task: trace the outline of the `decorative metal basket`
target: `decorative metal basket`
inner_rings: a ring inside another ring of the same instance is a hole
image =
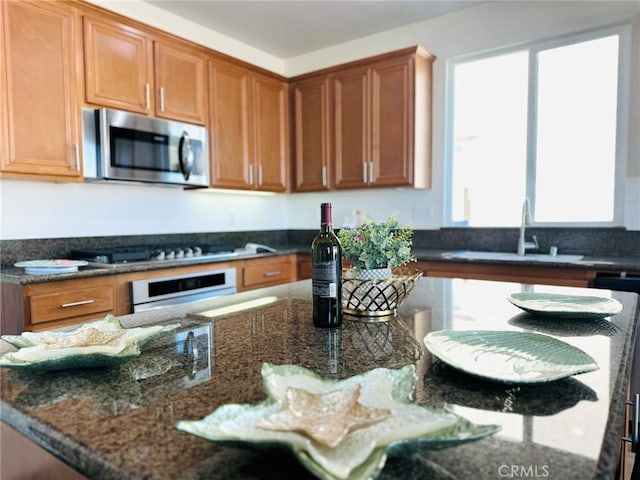
[[[368,318],[368,321],[386,321],[385,317],[395,315],[397,308],[407,297],[423,274],[421,271],[400,267],[393,271],[391,277],[383,279],[362,279],[356,278],[353,269],[343,271],[342,290],[342,301],[343,313]]]

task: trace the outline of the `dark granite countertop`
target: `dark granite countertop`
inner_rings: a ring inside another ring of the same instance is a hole
[[[503,429],[497,434],[479,441],[442,450],[419,449],[388,458],[380,479],[493,479],[503,478],[506,472],[534,472],[548,479],[577,480],[614,477],[622,430],[625,393],[632,360],[632,344],[639,313],[638,295],[632,293],[599,291],[599,295],[611,295],[624,304],[623,312],[604,320],[544,320],[524,314],[506,300],[506,296],[523,288],[577,294],[592,294],[593,290],[456,279],[422,278],[395,318],[386,323],[366,323],[347,320],[339,331],[341,340],[337,373],[330,373],[327,345],[329,331],[312,327],[310,304],[310,280],[121,317],[126,326],[178,320],[184,325],[176,333],[147,346],[140,358],[111,369],[80,370],[40,374],[2,369],[0,418],[86,476],[93,479],[195,479],[199,478],[250,479],[312,478],[292,457],[278,450],[237,449],[215,445],[174,428],[177,421],[203,418],[224,403],[255,403],[264,399],[260,375],[262,362],[303,365],[329,377],[344,378],[377,367],[397,368],[414,363],[418,376],[416,399],[421,403],[445,406],[475,423],[498,423]],[[423,339],[427,332],[446,329],[528,330],[551,335],[584,350],[598,362],[599,370],[548,383],[523,386],[494,383],[462,374],[434,359],[424,347]],[[184,354],[185,333],[194,332],[198,354]],[[248,308],[255,299],[263,303],[260,307]],[[222,308],[236,305],[235,313]]]
[[[293,246],[279,247],[277,253],[245,254],[238,256],[224,257],[215,259],[205,258],[195,258],[187,260],[168,260],[152,262],[122,264],[116,267],[102,267],[94,266],[80,267],[77,272],[61,274],[28,275],[24,273],[23,269],[15,267],[4,267],[0,272],[0,281],[17,284],[25,284],[40,283],[90,277],[147,271],[165,268],[172,268],[190,265],[209,264],[300,253],[309,253],[309,246]],[[417,260],[445,262],[491,264],[530,267],[566,268],[603,271],[608,272],[640,272],[640,256],[584,256],[581,260],[569,262],[528,260],[526,256],[522,259],[517,261],[496,259],[472,259],[450,258],[446,255],[454,250],[414,248],[413,252]]]
[[[640,256],[626,256],[584,255],[580,260],[574,261],[559,261],[556,259],[549,259],[552,261],[538,260],[534,260],[526,255],[521,259],[515,260],[470,258],[451,258],[449,254],[458,250],[451,249],[447,250],[437,249],[423,249],[417,248],[412,251],[418,260],[429,261],[505,265],[535,267],[556,268],[566,268],[590,270],[613,272],[640,272]]]

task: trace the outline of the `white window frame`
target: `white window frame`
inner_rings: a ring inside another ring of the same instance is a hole
[[[606,222],[536,222],[534,213],[533,225],[540,227],[611,227],[624,225],[624,209],[627,156],[630,91],[631,46],[631,24],[625,23],[542,40],[455,57],[448,60],[446,66],[445,104],[444,161],[443,171],[444,179],[443,224],[447,227],[461,227],[452,218],[453,145],[454,71],[457,65],[468,62],[525,50],[529,51],[529,78],[527,124],[526,175],[526,196],[530,199],[532,211],[535,212],[536,130],[537,78],[537,53],[541,51],[613,35],[619,35],[617,118],[614,199],[614,213],[612,221]],[[495,225],[495,227],[509,227],[512,225]]]

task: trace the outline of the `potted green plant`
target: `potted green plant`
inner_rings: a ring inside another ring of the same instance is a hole
[[[406,225],[401,225],[394,214],[381,223],[377,223],[371,220],[367,221],[357,228],[351,229],[342,229],[337,233],[343,249],[343,258],[352,263],[356,278],[385,278],[391,276],[393,268],[398,267],[416,259],[412,256],[413,227]]]

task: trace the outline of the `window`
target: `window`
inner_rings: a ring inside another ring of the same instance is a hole
[[[619,28],[539,44],[456,60],[449,65],[450,91],[448,138],[448,224],[456,226],[519,226],[524,198],[530,198],[534,224],[615,225],[621,221],[622,178],[624,173],[625,122],[620,121],[626,113],[625,94],[628,32]]]

